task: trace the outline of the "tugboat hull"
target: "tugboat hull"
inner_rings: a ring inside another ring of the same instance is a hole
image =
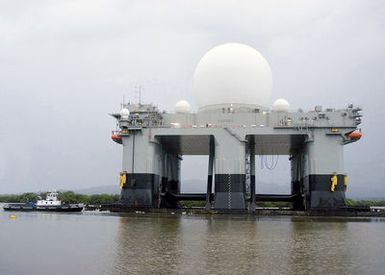
[[[33,211],[34,209],[34,207],[33,206],[18,204],[8,204],[3,207],[4,211]]]
[[[9,204],[3,207],[4,211],[34,211],[55,212],[80,212],[83,210],[83,206],[77,205],[71,205],[51,206],[33,206],[25,204]]]
[[[83,207],[81,206],[61,206],[59,207],[36,207],[35,211],[42,211],[59,212],[79,212],[83,210]]]

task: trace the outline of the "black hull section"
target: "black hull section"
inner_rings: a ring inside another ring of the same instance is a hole
[[[242,210],[246,209],[245,184],[246,178],[245,174],[216,174],[215,177],[215,209],[219,210],[223,209],[230,210]]]
[[[132,173],[127,175],[126,184],[122,187],[121,194],[120,203],[126,207],[137,208],[159,208],[159,195],[160,179],[159,175],[154,174],[140,173]]]
[[[346,206],[344,179],[345,175],[340,174],[336,175],[337,177],[337,184],[333,193],[331,190],[331,178],[335,175],[331,174],[327,174],[319,175],[312,174],[304,178],[305,185],[307,188],[306,204],[308,209],[314,210],[319,209],[338,209],[342,208]]]

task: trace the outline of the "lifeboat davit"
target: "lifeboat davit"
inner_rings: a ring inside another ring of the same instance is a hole
[[[361,132],[356,130],[357,131],[354,131],[350,133],[347,135],[349,139],[350,138],[352,140],[358,140],[362,137],[362,133]]]
[[[120,135],[116,134],[112,134],[111,138],[112,138],[113,141],[117,143],[122,144],[122,137]]]

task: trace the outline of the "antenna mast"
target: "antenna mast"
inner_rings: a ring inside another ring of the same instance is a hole
[[[136,86],[135,87],[136,91],[138,94],[138,101],[139,105],[142,105],[142,100],[141,95],[142,89],[142,85],[138,85]]]
[[[139,98],[139,105],[142,105],[141,95],[142,87],[140,84],[138,88]]]

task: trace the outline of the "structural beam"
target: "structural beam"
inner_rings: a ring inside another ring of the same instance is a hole
[[[214,136],[210,136],[209,143],[209,157],[208,170],[207,185],[206,200],[206,204],[205,206],[206,210],[212,209],[211,208],[211,195],[212,191],[213,175],[214,162],[215,152],[215,143]]]
[[[256,210],[256,192],[255,173],[255,145],[254,136],[250,136],[249,138],[249,142],[250,162],[250,186],[251,200],[249,210],[253,212]]]

